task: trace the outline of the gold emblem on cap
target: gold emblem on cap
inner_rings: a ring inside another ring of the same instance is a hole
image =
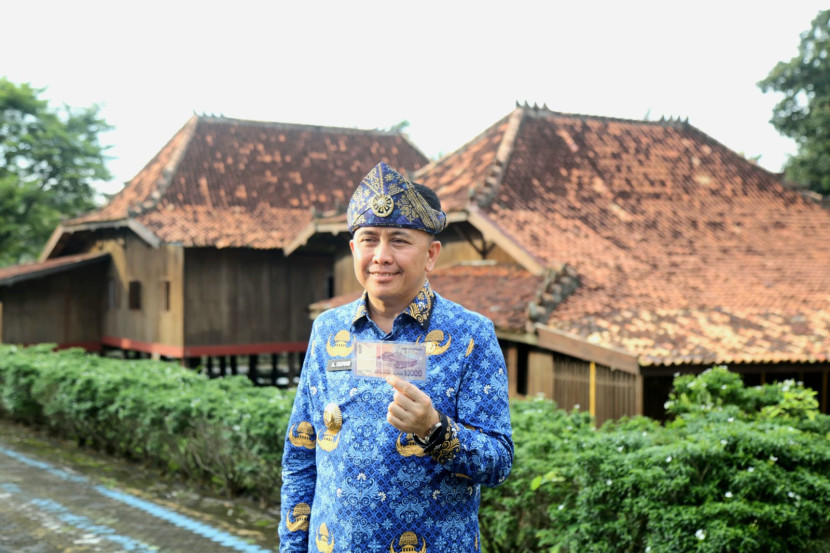
[[[389,194],[380,194],[373,197],[371,201],[371,208],[374,214],[380,217],[386,217],[392,213],[394,209],[394,200]]]

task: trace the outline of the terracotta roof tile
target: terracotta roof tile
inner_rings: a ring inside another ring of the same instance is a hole
[[[687,123],[633,121],[556,113],[546,110],[517,108],[521,121],[499,180],[482,181],[483,168],[469,167],[468,151],[498,149],[488,138],[501,135],[506,119],[481,136],[485,144],[471,144],[424,171],[420,181],[439,190],[449,188],[450,175],[464,175],[463,182],[484,215],[522,250],[550,267],[565,263],[577,272],[581,286],[552,312],[549,325],[607,345],[627,348],[649,363],[675,363],[687,359],[762,361],[827,357],[830,347],[826,315],[830,307],[830,213],[784,185],[780,176],[760,169]],[[452,188],[452,198],[464,197],[464,191]],[[794,328],[806,329],[804,335],[794,334]],[[791,321],[804,320],[795,328]]]
[[[439,268],[431,272],[428,277],[431,286],[439,294],[448,299],[459,303],[468,309],[483,314],[493,321],[497,329],[520,332],[524,332],[528,321],[528,305],[537,301],[543,281],[543,277],[533,275],[518,266],[508,265],[495,265],[489,264],[466,264]],[[324,310],[342,305],[358,298],[361,293],[353,293],[339,296],[312,304],[311,310],[318,313]]]
[[[1,268],[0,269],[0,285],[10,285],[19,282],[36,278],[82,266],[92,262],[102,261],[110,255],[108,252],[95,251],[86,253],[66,256],[41,262],[27,263]]]
[[[219,244],[255,247],[272,247],[276,244],[284,244],[310,220],[312,212],[344,211],[354,187],[376,163],[384,161],[402,171],[413,171],[427,162],[426,157],[398,133],[194,116],[109,204],[97,211],[69,221],[68,225],[134,218],[148,226],[164,241],[181,242],[187,245],[212,245],[213,239]],[[273,219],[285,215],[287,220]]]

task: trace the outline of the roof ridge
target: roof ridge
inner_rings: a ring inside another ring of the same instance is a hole
[[[405,136],[402,132],[395,130],[371,129],[363,129],[355,127],[344,127],[303,123],[297,123],[274,121],[270,121],[229,117],[222,115],[203,115],[196,116],[202,121],[206,123],[218,123],[273,127],[292,129],[305,129],[329,132],[344,133],[367,134],[387,136]]]
[[[475,184],[469,191],[470,201],[475,201],[479,207],[487,207],[497,195],[502,183],[504,174],[514,148],[515,142],[519,132],[525,112],[524,108],[518,107],[510,113],[507,128],[503,134],[494,158],[487,175],[482,182]]]
[[[438,160],[431,160],[428,164],[413,172],[412,177],[414,181],[425,173],[444,162],[446,160],[461,153],[476,143],[494,128],[498,126],[504,120],[513,115],[513,110],[508,115],[503,116],[494,123],[488,126],[483,130],[472,138],[454,150],[443,155]]]
[[[671,116],[669,117],[662,116],[656,120],[638,119],[612,116],[555,111],[550,108],[545,104],[539,106],[536,104],[531,105],[526,102],[520,105],[517,101],[516,107],[524,110],[529,116],[545,116],[549,115],[579,119],[584,120],[588,119],[640,124],[679,127],[683,128],[692,126],[689,122],[688,116],[684,118]]]
[[[180,134],[184,133],[186,135],[184,140],[173,152],[170,159],[161,172],[161,176],[154,184],[154,189],[140,202],[132,205],[128,205],[126,210],[128,219],[146,213],[155,208],[163,197],[172,182],[173,177],[180,162],[189,146],[191,140],[200,121],[198,114],[190,117],[187,122],[171,140]]]

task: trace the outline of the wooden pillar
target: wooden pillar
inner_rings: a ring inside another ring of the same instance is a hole
[[[257,370],[258,356],[259,355],[253,354],[249,355],[248,364],[248,377],[254,385],[258,385],[258,374]]]
[[[278,353],[271,353],[271,367],[270,378],[272,387],[278,385]]]
[[[506,366],[508,382],[508,396],[512,398],[517,396],[518,366],[518,349],[515,344],[511,344],[506,349]]]
[[[222,355],[218,357],[219,361],[219,367],[220,371],[219,372],[221,377],[227,376],[227,361],[226,356]]]
[[[235,355],[231,355],[230,358],[230,362],[231,374],[233,375],[237,375],[238,373],[237,360],[237,356]]]
[[[209,378],[213,378],[213,357],[209,355],[208,355],[206,359],[206,372]]]
[[[589,411],[592,417],[596,417],[596,363],[592,361],[589,368]]]

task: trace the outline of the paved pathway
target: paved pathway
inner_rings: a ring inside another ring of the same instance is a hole
[[[223,553],[266,553],[270,551],[210,522],[180,513],[173,506],[166,506],[118,489],[105,486],[68,468],[49,463],[29,453],[24,454],[0,441],[0,553],[114,553],[118,552]]]

